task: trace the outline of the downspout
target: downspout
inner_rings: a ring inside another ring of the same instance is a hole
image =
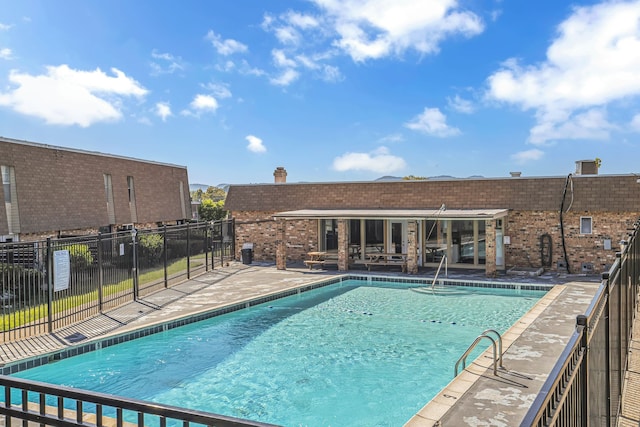
[[[572,174],[569,174],[566,179],[564,188],[562,198],[560,209],[560,224],[561,238],[564,258],[566,265],[567,273],[571,275],[570,265],[567,254],[564,229],[563,221],[564,205],[566,198],[566,194],[569,183],[571,180]]]

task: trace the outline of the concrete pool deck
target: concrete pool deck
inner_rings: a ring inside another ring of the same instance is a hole
[[[598,276],[565,276],[544,274],[536,277],[503,276],[493,281],[528,283],[559,284],[542,299],[503,336],[504,369],[496,376],[488,369],[493,359],[482,356],[472,363],[434,399],[408,421],[407,426],[484,425],[518,425],[575,328],[576,315],[584,313],[600,282]],[[310,270],[302,264],[278,271],[272,263],[255,263],[249,266],[234,262],[227,267],[215,270],[54,333],[0,345],[0,363],[6,365],[52,353],[85,343],[93,339],[122,334],[151,325],[211,310],[266,295],[283,291],[342,274],[331,270]],[[450,271],[448,279],[488,280],[481,272]],[[434,269],[428,269],[417,275],[376,272],[371,276],[433,277]],[[79,336],[83,337],[82,343],[72,339]],[[366,271],[356,271],[351,273],[366,275]]]

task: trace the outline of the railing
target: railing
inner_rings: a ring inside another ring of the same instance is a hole
[[[634,227],[611,269],[602,275],[602,281],[593,300],[585,314],[577,317],[576,330],[522,422],[521,426],[617,426],[621,404],[621,397],[634,316],[637,308],[640,285],[640,219]]]
[[[494,375],[497,375],[498,364],[501,369],[503,368],[502,355],[502,339],[500,334],[496,331],[492,329],[488,329],[478,336],[458,360],[455,365],[454,374],[454,379],[458,374],[458,369],[461,362],[464,370],[466,367],[466,359],[468,356],[483,338],[490,339],[493,351],[493,371]],[[497,338],[497,340],[489,336],[488,334],[494,334]]]
[[[432,283],[431,289],[433,290],[435,289],[435,285],[442,267],[444,262],[445,268],[445,275],[448,276],[447,263],[447,259],[446,255],[444,255],[441,260],[440,262]]]
[[[0,343],[52,332],[177,283],[222,265],[234,257],[234,222],[230,220],[211,223],[195,223],[144,230],[131,230],[114,233],[54,239],[43,241],[0,244]]]
[[[26,427],[29,421],[43,426],[47,425],[63,427],[96,426],[114,425],[120,427],[124,426],[151,427],[165,427],[170,426],[189,427],[193,425],[222,427],[249,426],[269,427],[273,425],[253,421],[137,400],[59,386],[52,386],[39,382],[0,376],[0,415],[4,416],[4,426],[12,426],[12,420],[20,421]]]

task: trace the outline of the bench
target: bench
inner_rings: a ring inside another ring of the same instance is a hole
[[[370,258],[365,264],[370,272],[372,266],[400,266],[403,273],[407,272],[407,260],[406,254],[390,253],[374,253],[366,255]]]
[[[304,260],[304,264],[308,266],[310,268],[308,269],[313,269],[314,266],[318,265],[322,267],[325,263],[325,260]]]

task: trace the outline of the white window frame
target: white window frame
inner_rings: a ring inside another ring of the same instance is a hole
[[[580,219],[580,234],[588,235],[593,234],[593,222],[592,217],[585,217],[581,216]],[[587,227],[583,227],[583,221],[588,219],[589,223],[589,228],[587,233],[586,228]]]

